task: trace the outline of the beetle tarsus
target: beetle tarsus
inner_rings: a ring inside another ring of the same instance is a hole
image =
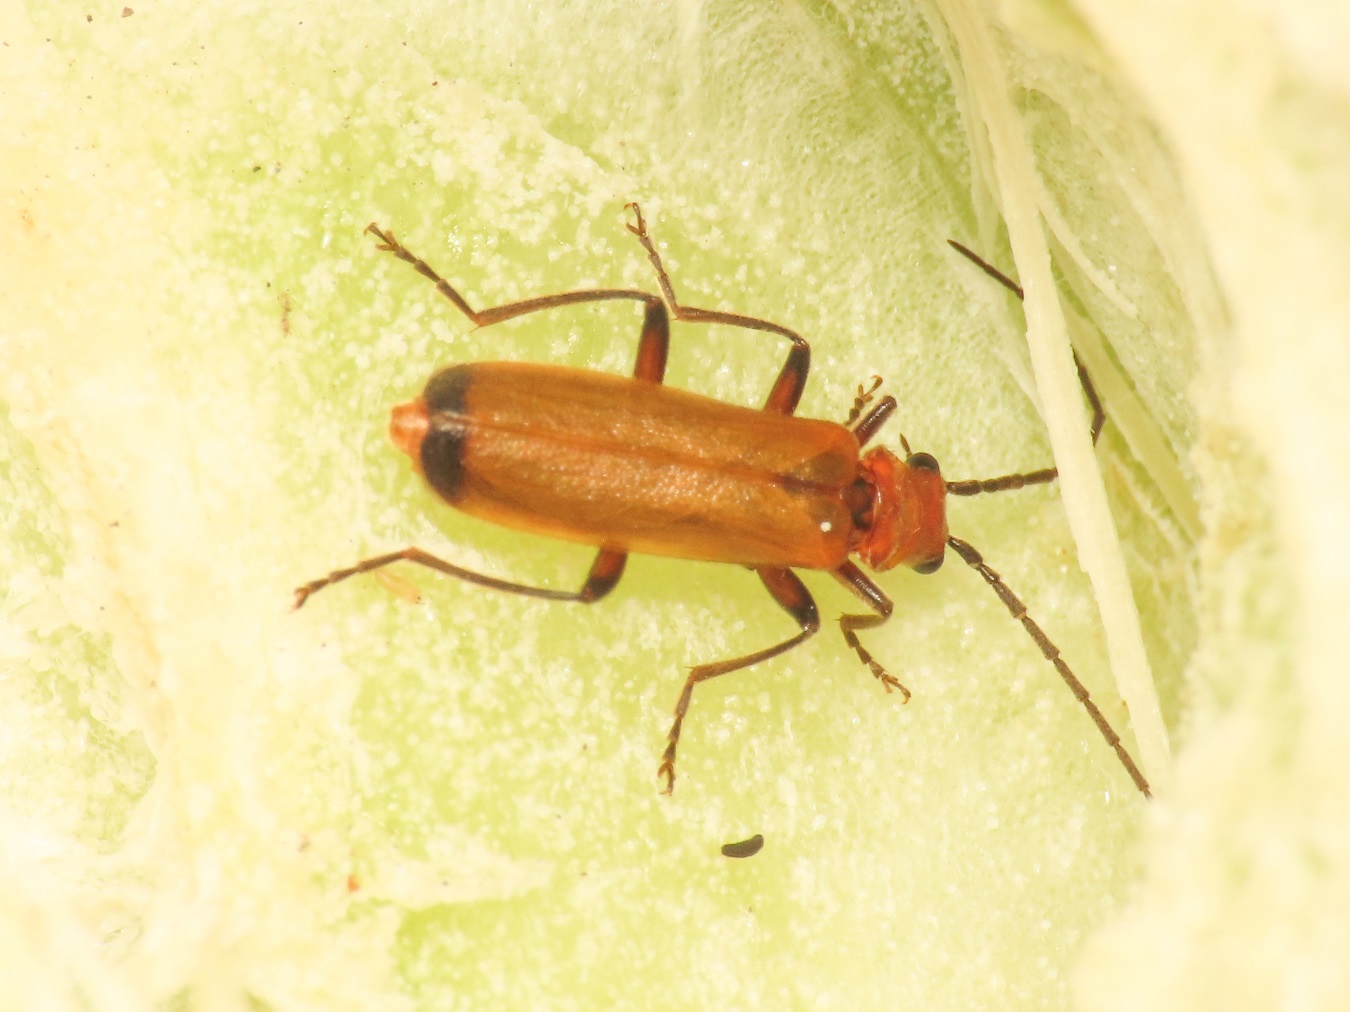
[[[863,384],[858,384],[857,391],[853,405],[844,424],[845,428],[852,428],[853,424],[861,417],[863,408],[873,400],[875,393],[883,383],[882,377],[874,374],[871,378],[872,382],[870,386],[865,388]]]
[[[318,591],[332,584],[346,579],[361,570],[360,564],[356,566],[334,571],[324,576],[313,580],[295,589],[294,593],[295,598],[292,610],[298,610],[307,602],[310,597]]]
[[[897,690],[903,695],[902,703],[907,703],[912,697],[911,692],[881,665],[874,658],[862,645],[852,628],[845,625],[841,618],[841,630],[848,646],[852,648],[862,662],[878,680],[887,693]],[[858,616],[843,616],[844,619]]]
[[[695,667],[690,673],[675,709],[675,717],[667,736],[668,742],[662,756],[662,761],[658,769],[658,777],[665,777],[666,785],[661,793],[665,795],[672,795],[675,777],[674,773],[676,752],[683,721],[691,701],[693,688],[697,681],[701,680],[701,668]]]

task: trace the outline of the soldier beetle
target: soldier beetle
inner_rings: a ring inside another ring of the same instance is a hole
[[[636,220],[627,224],[654,267],[661,295],[630,289],[574,290],[477,311],[435,270],[374,223],[368,227],[381,249],[411,266],[479,328],[553,307],[590,302],[633,299],[645,312],[632,378],[542,364],[486,362],[452,365],[433,374],[420,397],[393,409],[389,435],[440,498],[465,513],[517,529],[594,546],[598,552],[579,591],[531,587],[463,569],[414,547],[366,559],[298,587],[295,608],[325,586],[406,560],[477,585],[549,600],[594,603],[614,590],[630,552],[743,565],[755,571],[769,593],[800,627],[795,636],[750,654],[692,668],[679,697],[658,774],[673,791],[676,749],[696,684],[773,658],[808,640],[821,626],[816,603],[794,569],[827,570],[870,610],[839,617],[842,637],[887,692],[911,693],[864,648],[857,633],[883,625],[894,609],[891,600],[851,558],[879,572],[903,565],[925,575],[938,570],[948,547],[985,580],[1065,681],[1141,792],[1149,796],[1149,786],[1114,730],[1022,603],[974,547],[947,532],[946,496],[997,492],[1055,480],[1056,468],[975,481],[945,481],[933,456],[912,451],[902,435],[903,458],[884,448],[862,449],[898,407],[891,395],[871,404],[881,379],[859,392],[844,424],[794,417],[809,372],[810,346],[797,332],[764,319],[680,305],[637,204],[628,204]],[[731,325],[774,335],[790,343],[788,354],[761,410],[740,407],[663,385],[671,316],[680,321]],[[1094,411],[1094,443],[1106,416],[1082,366],[1079,374]],[[1017,295],[1019,287],[960,244],[952,245]]]

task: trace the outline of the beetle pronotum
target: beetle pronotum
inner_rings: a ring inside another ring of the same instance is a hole
[[[810,346],[794,331],[765,319],[680,305],[637,204],[629,204],[635,219],[629,225],[655,270],[662,296],[629,289],[574,290],[477,311],[436,271],[373,223],[368,227],[380,246],[433,282],[440,293],[479,328],[564,304],[633,299],[644,304],[645,317],[632,378],[548,365],[496,362],[457,364],[434,373],[419,398],[393,408],[390,436],[443,501],[471,515],[519,529],[595,546],[598,553],[579,591],[531,587],[463,569],[415,547],[366,559],[297,588],[295,608],[324,586],[401,561],[413,562],[477,585],[552,600],[594,603],[615,589],[630,552],[739,564],[754,570],[772,597],[799,625],[796,635],[745,656],[693,667],[679,696],[658,773],[673,790],[677,745],[696,684],[778,656],[812,637],[821,625],[815,601],[793,569],[825,569],[862,601],[870,613],[841,615],[841,635],[887,692],[911,693],[864,648],[857,634],[887,621],[893,603],[850,557],[879,572],[904,564],[922,574],[936,571],[948,546],[986,581],[1070,687],[1140,791],[1149,795],[1147,783],[1111,726],[1023,604],[974,547],[948,533],[944,498],[1008,490],[1055,480],[1054,468],[977,481],[945,481],[933,456],[912,452],[902,435],[903,459],[883,447],[860,452],[898,406],[891,395],[871,404],[880,379],[858,393],[845,424],[794,417],[809,372]],[[732,325],[775,335],[790,342],[789,353],[760,411],[663,386],[671,315],[681,321]],[[952,245],[1020,296],[1018,286],[957,243]],[[1093,439],[1105,417],[1082,369],[1085,393],[1094,406]]]

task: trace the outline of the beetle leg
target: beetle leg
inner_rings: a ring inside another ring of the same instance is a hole
[[[661,301],[650,293],[625,289],[601,289],[579,290],[532,298],[483,310],[474,310],[464,298],[427,263],[404,247],[391,232],[382,230],[372,222],[366,229],[379,239],[378,249],[390,253],[411,266],[426,278],[434,283],[438,291],[480,328],[538,311],[571,304],[622,299],[630,299],[645,302],[649,307]]]
[[[634,373],[636,379],[659,384],[663,381],[669,347],[669,321],[665,306],[660,301],[654,300],[647,304],[643,329],[639,343]]]
[[[857,439],[860,447],[866,445],[895,410],[897,406],[894,397],[887,395],[864,415],[851,430]]]
[[[880,665],[862,645],[856,634],[857,630],[875,628],[885,623],[893,611],[893,604],[884,592],[874,583],[852,562],[846,562],[831,573],[876,613],[869,615],[845,614],[840,617],[839,623],[845,641],[889,693],[894,688],[901,692],[906,703],[911,697],[910,691]]]
[[[350,567],[332,572],[296,589],[294,608],[299,609],[312,594],[323,588],[356,575],[377,570],[400,561],[412,562],[480,586],[550,600],[592,603],[601,599],[614,589],[622,576],[627,556],[626,552],[610,549],[600,549],[580,591],[565,591],[525,586],[467,570],[444,561],[416,547],[410,547],[399,551],[363,560]]]
[[[776,334],[792,342],[792,347],[765,403],[764,411],[789,415],[794,412],[805,386],[810,367],[810,345],[799,334],[772,321],[726,312],[701,309],[680,305],[659,254],[648,232],[639,206],[634,202],[626,206],[634,211],[636,221],[626,226],[638,238],[656,272],[659,285],[671,313],[680,321],[723,324]]]
[[[694,686],[702,681],[756,664],[784,653],[812,636],[819,628],[818,610],[808,590],[798,577],[789,569],[758,567],[756,571],[767,589],[781,607],[791,615],[802,629],[798,634],[774,646],[740,657],[717,663],[695,666],[691,670],[675,708],[675,718],[668,735],[668,742],[657,775],[666,778],[666,785],[662,793],[669,794],[673,791],[675,758],[683,721],[689,707]]]

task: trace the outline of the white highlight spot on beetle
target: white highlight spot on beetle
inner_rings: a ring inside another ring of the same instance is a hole
[[[832,529],[832,525],[830,521],[822,521],[819,526],[822,533],[829,533]]]

